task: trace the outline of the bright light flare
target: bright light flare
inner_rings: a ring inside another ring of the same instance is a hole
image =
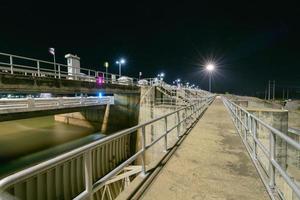
[[[117,59],[116,64],[125,64],[126,62],[126,60],[122,58],[118,60]]]
[[[212,72],[215,68],[214,64],[210,63],[206,65],[206,69],[211,72],[211,70]]]

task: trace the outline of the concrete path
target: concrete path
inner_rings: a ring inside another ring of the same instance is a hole
[[[255,168],[250,159],[232,122],[228,113],[221,100],[218,97],[209,108],[177,150],[148,188],[143,195],[142,199],[152,199],[150,200],[160,199],[164,200],[171,199],[185,199],[230,200],[241,200],[248,199],[259,200],[270,199],[257,173]]]

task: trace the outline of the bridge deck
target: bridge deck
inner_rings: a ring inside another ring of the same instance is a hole
[[[221,100],[217,98],[203,116],[177,150],[148,188],[143,195],[143,199],[239,199],[270,199],[257,173],[255,168],[250,159],[232,122],[228,113]]]

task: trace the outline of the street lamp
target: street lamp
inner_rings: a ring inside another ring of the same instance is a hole
[[[164,73],[161,73],[156,76],[162,81],[165,75]]]
[[[104,66],[106,69],[106,71],[105,78],[107,82],[108,75],[108,71],[109,63],[108,62],[104,62]]]
[[[188,88],[190,83],[188,82],[186,82],[186,87]]]
[[[181,80],[179,79],[175,79],[177,80],[173,81],[173,84],[176,84],[178,86],[179,85]]]
[[[206,70],[208,71],[209,75],[209,92],[211,92],[211,80],[212,72],[214,71],[215,67],[213,63],[208,63],[206,66]]]
[[[122,64],[125,64],[126,63],[125,59],[122,58],[118,60],[117,59],[116,64],[120,65],[119,66],[119,75],[121,78],[121,70]]]

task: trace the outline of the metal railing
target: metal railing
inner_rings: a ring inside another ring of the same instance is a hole
[[[300,197],[300,189],[298,184],[288,172],[285,165],[280,162],[280,146],[277,145],[279,140],[297,151],[300,151],[300,144],[285,134],[269,125],[268,124],[252,114],[242,107],[223,97],[222,98],[223,102],[230,113],[233,121],[252,160],[258,172],[272,199],[276,199],[279,197],[285,199],[294,199],[293,196],[299,199]],[[285,190],[286,186],[290,187],[292,191],[292,194],[286,194]]]
[[[44,110],[53,109],[59,109],[75,107],[80,107],[98,105],[114,104],[114,97],[112,96],[106,96],[104,97],[64,97],[42,98],[30,98],[8,99],[0,99],[0,114],[7,113],[19,112],[30,111]]]
[[[0,52],[0,73],[18,74],[27,76],[42,77],[61,79],[76,80],[92,82],[97,82],[100,84],[104,83],[123,84],[129,85],[134,84],[138,84],[138,79],[136,78],[129,77],[119,80],[120,76],[117,74],[107,73],[102,71],[98,71],[86,68],[80,67],[80,70],[72,66],[69,66],[65,64],[56,63],[47,61],[15,55]],[[68,72],[72,70],[72,73]]]
[[[81,177],[76,176],[77,179],[84,179],[83,189],[71,197],[74,199],[91,199],[95,197],[95,193],[101,189],[105,184],[107,182],[127,166],[134,162],[137,158],[141,158],[142,168],[141,173],[145,174],[147,172],[145,159],[146,151],[158,142],[163,140],[164,144],[164,152],[168,151],[168,134],[175,131],[178,141],[181,136],[198,118],[209,104],[213,101],[214,96],[210,96],[191,105],[181,108],[149,121],[121,131],[89,144],[73,150],[69,152],[56,157],[11,175],[0,180],[0,196],[7,193],[15,195],[16,191],[22,191],[20,195],[31,195],[26,193],[28,191],[37,193],[37,187],[32,191],[24,189],[15,189],[21,184],[27,183],[30,180],[35,179],[43,174],[48,174],[44,176],[41,183],[46,185],[43,186],[45,193],[49,191],[56,190],[61,190],[57,185],[53,183],[53,180],[59,178],[59,176],[75,178],[73,173],[68,175],[61,173],[62,174],[52,172],[53,178],[50,174],[49,170],[55,169],[63,164],[68,163],[79,158],[84,162],[80,163],[83,165],[82,170],[84,171],[80,171]],[[130,136],[137,133],[138,130],[141,131],[141,135],[139,143],[141,144],[141,148],[137,150],[129,157],[108,173],[97,179],[95,177],[95,170],[100,170],[95,168],[94,156],[100,156],[93,151],[98,148],[108,143],[113,142],[118,139],[126,136]],[[146,128],[158,122],[163,123],[163,128],[160,135],[148,144],[146,144]],[[175,126],[170,126],[170,117],[175,117],[176,121]],[[73,168],[73,171],[79,170],[81,168]],[[56,195],[55,191],[52,193]]]
[[[84,81],[91,82],[95,82],[100,85],[106,83],[125,85],[152,86],[160,86],[168,89],[169,90],[185,90],[205,93],[205,95],[209,95],[206,91],[198,89],[187,88],[174,86],[167,84],[163,81],[156,78],[146,78],[140,79],[132,77],[124,76],[119,76],[118,74],[108,73],[101,71],[94,70],[82,67],[81,66],[79,71],[77,68],[63,64],[46,61],[27,57],[9,54],[0,52],[0,73],[17,74],[25,76],[38,77],[43,77],[59,79],[74,80]]]

